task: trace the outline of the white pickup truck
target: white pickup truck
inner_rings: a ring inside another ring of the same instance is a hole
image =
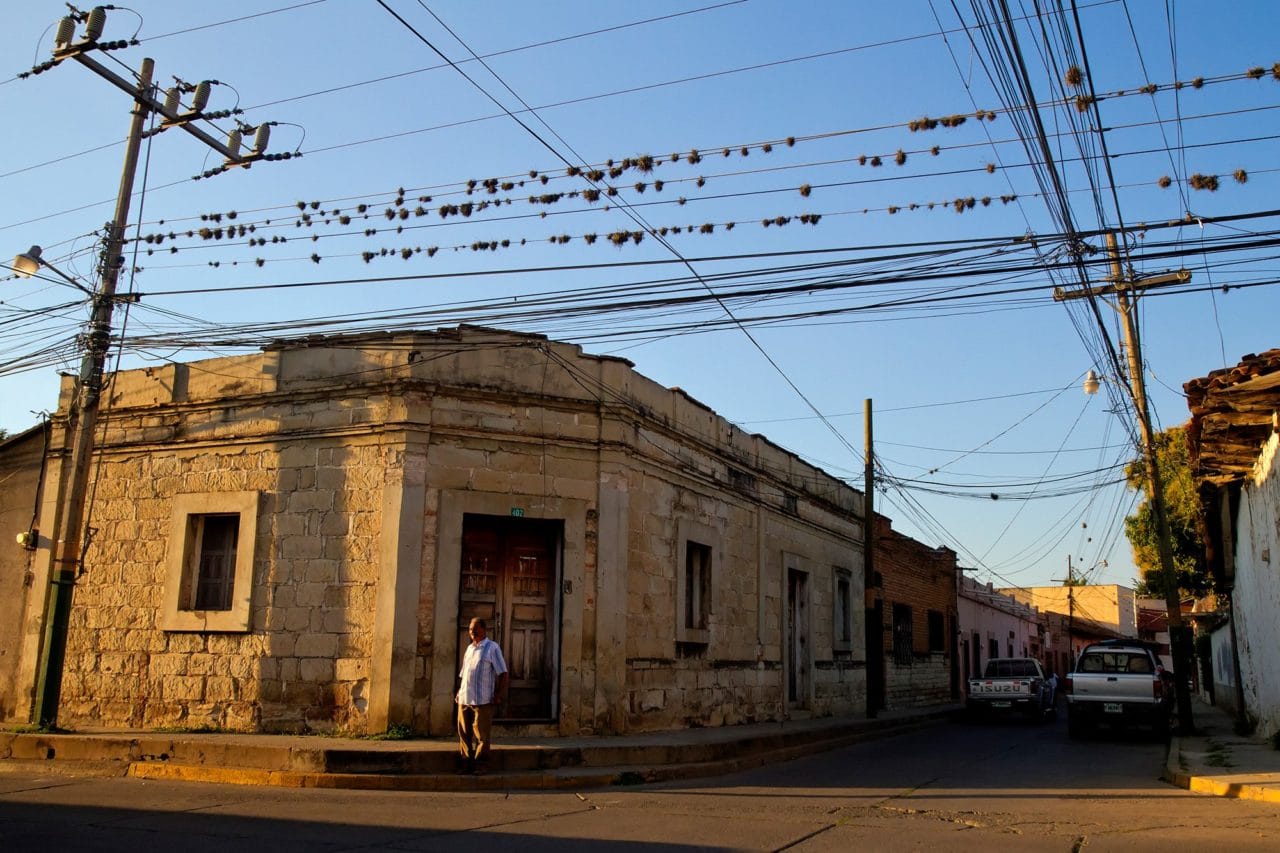
[[[1086,646],[1078,657],[1074,671],[1067,676],[1065,685],[1068,702],[1068,733],[1076,739],[1100,723],[1120,728],[1136,724],[1149,727],[1157,738],[1168,739],[1174,696],[1173,676],[1162,667],[1151,645],[1135,640],[1108,640]]]
[[[969,680],[966,707],[970,716],[1003,711],[1019,711],[1041,721],[1054,712],[1053,686],[1047,679],[1038,661],[1033,658],[993,658],[987,662],[982,677]]]

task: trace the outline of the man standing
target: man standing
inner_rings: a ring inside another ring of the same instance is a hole
[[[508,688],[508,672],[499,644],[487,638],[487,625],[483,619],[473,618],[469,625],[469,634],[472,641],[465,651],[460,674],[461,685],[456,697],[458,708],[457,724],[461,757],[460,772],[482,774],[487,770],[492,720],[497,705],[505,702]]]

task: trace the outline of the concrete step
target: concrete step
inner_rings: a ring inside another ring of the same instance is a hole
[[[92,768],[97,775],[107,767],[136,778],[215,782],[234,784],[386,790],[472,790],[582,788],[717,775],[835,748],[864,740],[899,734],[948,719],[952,709],[925,709],[875,720],[853,718],[644,734],[631,736],[499,740],[490,758],[490,773],[482,776],[456,776],[456,745],[450,740],[370,741],[281,735],[68,733],[64,734],[0,733],[0,759],[27,764],[38,762]]]

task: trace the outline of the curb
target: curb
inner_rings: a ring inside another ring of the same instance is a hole
[[[130,760],[123,775],[140,779],[274,787],[418,792],[581,789],[644,784],[708,777],[743,771],[861,742],[905,734],[941,721],[937,718],[928,718],[846,733],[833,737],[711,760],[655,765],[625,765],[593,768],[578,766],[552,770],[498,771],[480,777],[439,773],[362,773],[272,769],[148,760]]]
[[[1176,737],[1171,744],[1162,778],[1166,782],[1194,793],[1229,798],[1280,804],[1280,776],[1276,776],[1271,784],[1257,784],[1243,779],[1256,774],[1225,774],[1214,776],[1196,775],[1173,765],[1181,759],[1181,743]]]
[[[1220,797],[1252,800],[1280,804],[1280,789],[1272,787],[1241,782],[1226,781],[1231,777],[1213,777],[1197,776],[1181,772],[1166,771],[1163,778],[1167,782],[1195,793],[1206,794]]]

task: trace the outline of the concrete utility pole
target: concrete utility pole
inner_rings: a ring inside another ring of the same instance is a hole
[[[1194,731],[1191,697],[1188,681],[1192,659],[1190,638],[1181,611],[1181,604],[1156,449],[1155,438],[1148,406],[1138,333],[1130,293],[1136,297],[1141,291],[1154,286],[1190,281],[1191,273],[1186,269],[1139,279],[1126,279],[1123,274],[1114,234],[1108,233],[1106,238],[1111,264],[1110,284],[1099,288],[1086,288],[1068,293],[1061,288],[1054,288],[1055,301],[1113,294],[1117,301],[1116,309],[1122,317],[1127,347],[1129,378],[1127,385],[1134,403],[1142,438],[1148,494],[1157,526],[1157,542],[1175,675],[1175,686],[1180,731]]]
[[[266,125],[261,126],[254,150],[244,157],[239,154],[240,130],[235,131],[228,146],[188,123],[216,116],[204,112],[200,94],[195,109],[180,113],[176,90],[162,104],[153,95],[154,60],[145,57],[136,83],[121,77],[86,55],[87,51],[116,49],[128,43],[98,41],[105,24],[105,9],[97,7],[87,14],[74,13],[59,22],[52,59],[32,71],[38,74],[72,58],[134,97],[134,105],[113,221],[107,222],[98,269],[99,284],[91,299],[92,308],[74,396],[69,406],[64,432],[62,473],[59,480],[50,568],[50,582],[35,695],[34,720],[43,727],[55,727],[57,720],[72,598],[85,547],[86,501],[106,358],[110,344],[112,317],[119,277],[124,261],[123,250],[136,169],[147,118],[154,113],[165,117],[164,129],[178,125],[227,158],[224,167],[245,166],[265,157]],[[85,23],[86,33],[79,41],[72,40],[78,22]],[[208,85],[203,84],[203,97],[207,99]]]
[[[99,265],[100,284],[92,299],[92,309],[73,402],[69,408],[65,431],[64,449],[70,447],[70,476],[61,476],[58,490],[59,508],[55,522],[57,533],[53,546],[53,577],[46,615],[42,659],[37,686],[36,721],[42,726],[54,726],[57,718],[72,593],[79,570],[86,495],[106,356],[109,349],[111,322],[122,257],[124,235],[147,110],[141,100],[134,105],[114,219],[108,223]],[[150,87],[154,66],[152,59],[143,59],[137,91],[144,92]]]

